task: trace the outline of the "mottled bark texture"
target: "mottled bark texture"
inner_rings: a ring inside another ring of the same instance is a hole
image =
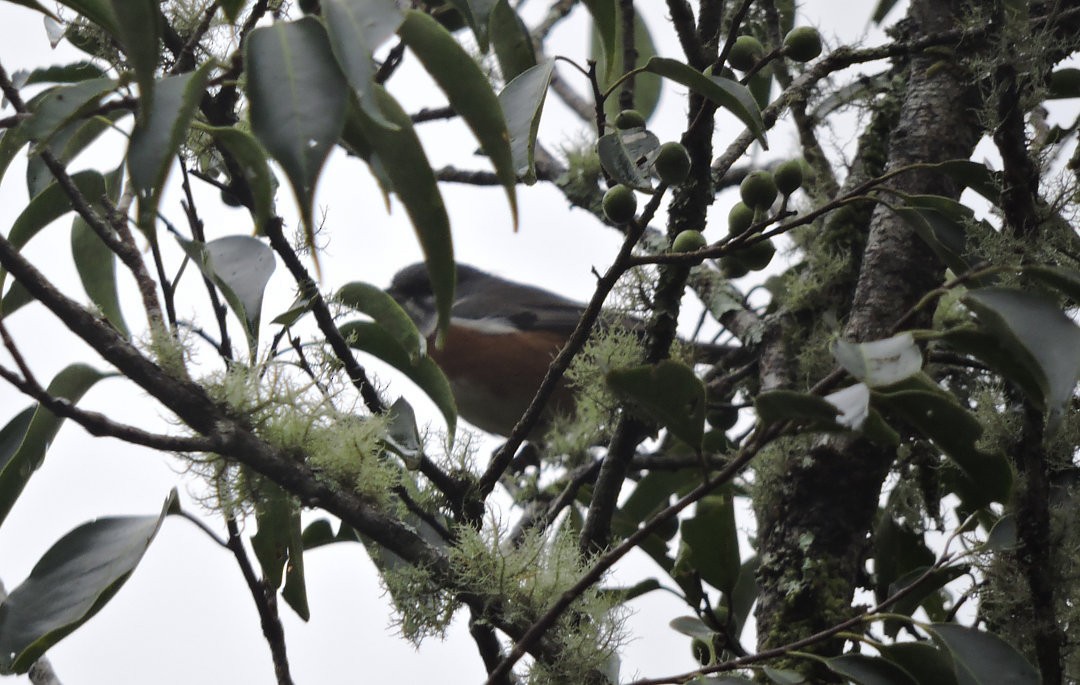
[[[896,455],[859,438],[791,438],[774,447],[759,468],[758,515],[760,563],[758,577],[760,592],[757,614],[760,648],[776,647],[833,625],[849,615],[854,590],[861,584],[865,554],[883,481]],[[979,129],[970,80],[950,56],[940,51],[930,55],[917,55],[906,65],[904,94],[896,124],[889,136],[887,169],[893,170],[910,164],[968,157],[978,139]],[[849,339],[870,340],[886,336],[901,316],[927,291],[939,283],[944,269],[927,246],[896,216],[880,205],[869,216],[864,248],[844,333]],[[907,20],[911,39],[955,28],[963,3],[955,1],[913,0]],[[907,193],[958,197],[958,189],[942,174],[919,169],[894,178],[888,187]],[[818,653],[838,654],[843,642],[838,639],[818,646]],[[816,680],[827,681],[831,679],[824,670],[809,674]],[[789,665],[802,669],[807,668],[805,659]]]

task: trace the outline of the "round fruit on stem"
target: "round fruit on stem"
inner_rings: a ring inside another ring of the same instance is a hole
[[[728,64],[733,68],[744,72],[750,70],[765,54],[764,47],[756,37],[749,35],[742,35],[737,38],[728,55]]]
[[[734,236],[742,234],[754,223],[755,211],[743,202],[738,202],[733,206],[729,212],[728,219],[729,234]]]
[[[750,173],[745,177],[740,185],[740,195],[744,203],[748,206],[755,209],[768,209],[775,200],[778,193],[778,189],[771,173],[764,170],[759,170]]]
[[[784,162],[777,166],[773,173],[774,180],[780,193],[785,196],[789,196],[803,185],[803,162],[799,159],[793,159]]]
[[[602,207],[605,215],[613,224],[624,224],[632,221],[636,214],[637,204],[637,199],[633,189],[625,185],[619,184],[609,189],[605,194],[602,201]]]
[[[707,241],[700,231],[690,229],[680,232],[674,239],[672,243],[672,252],[680,253],[696,251],[707,246]]]
[[[620,130],[627,130],[637,128],[643,128],[647,125],[644,117],[639,111],[630,109],[620,111],[615,120],[615,127]]]
[[[807,62],[822,54],[822,43],[820,34],[812,27],[805,26],[794,28],[784,37],[784,54],[789,58],[798,62]]]
[[[688,177],[690,172],[691,162],[688,151],[681,143],[672,141],[662,144],[658,149],[654,162],[654,169],[657,175],[661,180],[669,185],[678,185],[684,182]]]

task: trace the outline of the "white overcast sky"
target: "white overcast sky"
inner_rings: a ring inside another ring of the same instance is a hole
[[[129,582],[104,610],[48,654],[62,681],[70,685],[273,683],[272,667],[254,607],[232,559],[184,520],[170,518]],[[340,544],[317,550],[305,556],[312,619],[307,625],[282,606],[293,676],[296,683],[483,682],[482,666],[462,621],[456,622],[445,642],[430,639],[419,651],[395,636],[385,599],[361,545]],[[184,506],[197,512],[198,481],[181,473],[179,462],[111,440],[95,440],[71,423],[65,427],[0,532],[0,577],[9,590],[19,584],[52,542],[82,522],[102,515],[154,513],[172,486],[179,485]],[[458,259],[583,300],[591,291],[591,268],[604,269],[616,251],[619,236],[579,210],[570,210],[561,194],[545,184],[520,188],[521,226],[512,233],[504,195],[498,189],[444,186]],[[328,245],[323,260],[324,287],[331,289],[354,279],[384,285],[397,269],[418,259],[420,252],[400,206],[389,215],[363,164],[335,153],[320,183],[318,201],[325,211]],[[668,620],[688,612],[664,593],[652,593],[632,604],[631,632],[640,637],[623,651],[623,679],[683,671],[693,667],[686,638],[666,628]],[[81,59],[80,54],[66,43],[51,51],[39,14],[0,0],[0,62],[8,72]],[[102,366],[38,307],[29,307],[11,318],[10,328],[43,382],[77,358]],[[816,0],[804,2],[801,21],[820,27],[829,46],[849,43],[865,33],[875,3],[868,0]],[[152,402],[120,380],[108,380],[89,392],[83,405],[146,426],[160,425],[161,413]],[[483,160],[472,155],[477,144],[457,123],[430,123],[421,129],[433,163],[483,168]],[[37,238],[25,252],[63,282],[73,296],[83,296],[71,273],[66,219]],[[23,160],[17,160],[0,183],[0,229],[6,232],[26,200]],[[213,192],[201,204],[210,238],[251,231],[246,211],[218,209]],[[550,96],[540,138],[551,147],[584,131]],[[684,126],[682,93],[669,85],[653,128],[662,140],[675,138]],[[390,86],[409,111],[445,102],[433,87],[402,88],[418,74],[408,65]],[[587,45],[584,21],[572,19],[556,33],[558,52],[581,58]],[[111,169],[123,157],[123,143],[116,138],[74,163]],[[271,284],[263,321],[280,312],[292,297],[288,279],[281,268]],[[0,389],[0,426],[30,402],[7,386]],[[655,572],[650,562],[639,558],[617,573],[611,583],[631,583]],[[712,210],[718,224],[706,236],[722,235],[733,196],[725,193]],[[782,157],[795,138],[782,126],[770,136],[774,156]],[[679,56],[673,34],[655,34],[661,55]],[[653,0],[636,4],[652,16],[664,16],[663,3]],[[179,218],[175,188],[162,202],[166,212]],[[855,129],[833,131],[832,144],[849,143]],[[423,408],[414,388],[405,385],[394,388]],[[291,198],[284,188],[277,198],[282,211],[291,211]],[[547,7],[539,0],[527,4],[532,16]],[[137,303],[124,310],[137,325]],[[3,683],[26,683],[27,678],[6,678]],[[0,353],[0,362],[10,367],[10,358]],[[882,40],[875,31],[868,42]]]

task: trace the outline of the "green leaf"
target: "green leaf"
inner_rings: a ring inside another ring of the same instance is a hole
[[[505,189],[512,212],[515,229],[517,225],[516,176],[507,124],[496,96],[487,78],[473,59],[435,19],[419,11],[409,10],[398,30],[401,39],[419,59],[429,73],[446,95],[454,111],[458,113],[470,128],[493,165],[496,175]]]
[[[599,37],[598,43],[601,51],[595,49],[591,52],[599,67],[599,73],[605,82],[609,83],[615,75],[615,66],[622,62],[618,52],[617,39],[618,23],[616,17],[616,0],[582,0],[592,18],[595,36]]]
[[[18,129],[25,138],[35,140],[40,144],[46,143],[59,129],[74,119],[97,107],[100,100],[116,88],[117,82],[112,79],[104,77],[81,82],[75,85],[56,87],[50,90],[39,100],[30,117],[21,123]]]
[[[780,669],[764,666],[762,671],[770,681],[779,685],[800,685],[807,682],[806,678],[800,673],[794,670]]]
[[[401,457],[407,468],[414,470],[420,467],[420,458],[423,452],[423,441],[420,435],[414,411],[410,404],[403,398],[398,398],[389,409],[388,413],[390,420],[383,441],[389,449]]]
[[[690,549],[689,560],[704,581],[728,595],[732,592],[738,579],[741,565],[733,499],[729,493],[708,495],[697,502],[695,516],[682,521],[680,528],[682,540]]]
[[[72,63],[37,68],[30,72],[23,85],[32,85],[46,83],[75,83],[105,76],[106,72],[97,65],[89,61],[80,61]]]
[[[221,146],[237,161],[243,174],[243,178],[252,194],[252,205],[251,210],[257,233],[262,236],[266,223],[274,213],[274,180],[267,161],[266,152],[256,139],[242,129],[231,127],[207,127],[206,129]]]
[[[0,454],[0,524],[4,521],[29,479],[43,462],[48,448],[65,420],[39,405],[35,405],[34,414],[20,437],[17,433],[22,413],[7,425],[0,434],[5,436],[0,443],[5,449]],[[58,373],[47,387],[48,394],[74,404],[98,381],[110,375],[83,364],[72,364]]]
[[[901,667],[915,678],[917,683],[934,683],[938,685],[957,685],[950,658],[935,646],[924,642],[897,642],[892,644],[881,644],[877,648],[885,658]]]
[[[608,386],[622,399],[631,403],[649,417],[667,429],[676,437],[696,449],[700,449],[704,433],[705,405],[705,386],[689,366],[673,360],[665,360],[657,364],[612,370],[605,375]]]
[[[1070,67],[1053,70],[1050,76],[1049,83],[1049,87],[1047,95],[1048,99],[1067,99],[1080,97],[1080,69]]]
[[[8,0],[8,1],[28,8],[39,12],[55,20],[59,21],[58,17],[43,6],[36,0]]]
[[[118,33],[117,21],[113,9],[113,4],[108,0],[57,0],[62,4],[74,10],[87,19],[97,24],[111,34],[116,37]]]
[[[837,408],[822,397],[788,390],[776,390],[759,394],[754,401],[755,409],[761,422],[765,425],[789,420],[835,427],[838,414]]]
[[[241,10],[243,9],[246,3],[245,0],[220,0],[219,4],[224,11],[227,19],[231,22],[236,22],[240,15]]]
[[[480,52],[486,54],[489,48],[489,29],[490,17],[495,6],[497,0],[448,0],[449,4],[458,9],[474,33]]]
[[[879,0],[878,5],[877,5],[871,18],[871,21],[876,24],[880,24],[891,10],[897,3],[897,0]]]
[[[710,628],[700,618],[689,616],[682,616],[671,620],[668,624],[672,629],[684,635],[710,641],[716,633]]]
[[[492,43],[504,82],[510,81],[537,64],[537,59],[531,36],[526,25],[507,0],[497,0],[490,17],[490,32]]]
[[[597,78],[601,92],[606,92],[616,79],[628,71],[623,63],[622,44],[622,23],[614,18],[622,13],[615,2],[615,8],[612,9],[614,26],[614,51],[609,53],[603,46],[603,38],[594,30],[591,37],[590,56],[597,61]],[[653,114],[659,102],[663,80],[656,75],[647,73],[635,75],[633,109],[638,110],[647,121]],[[636,65],[638,66],[656,56],[657,52],[648,27],[640,12],[635,12],[635,25],[634,44],[637,54]],[[621,109],[617,89],[604,102],[605,114],[609,121],[613,121]]]
[[[1053,301],[1039,295],[1007,288],[986,288],[967,292],[962,301],[976,313],[981,328],[997,338],[998,344],[1024,369],[1041,393],[1029,398],[1047,412],[1046,435],[1053,435],[1060,426],[1067,403],[1071,400],[1080,372],[1080,327],[1061,311]],[[1030,383],[1020,382],[1021,387],[1030,387]]]
[[[375,121],[380,125],[393,128],[393,124],[383,118],[374,95],[376,68],[372,53],[396,31],[405,17],[395,0],[322,0],[321,6],[332,49],[350,86],[356,94],[360,107]]]
[[[756,575],[758,564],[758,557],[755,555],[744,561],[740,569],[738,579],[731,594],[730,605],[731,612],[730,616],[735,628],[735,636],[738,637],[741,633],[747,622],[751,609],[759,594],[759,588],[756,581]]]
[[[304,621],[310,618],[303,572],[303,559],[304,543],[302,538],[300,512],[292,496],[275,484],[263,481],[260,485],[260,496],[256,509],[257,533],[251,537],[252,548],[260,564],[265,581],[273,589],[280,588],[284,578],[286,586],[281,595]]]
[[[21,126],[13,128],[0,130],[0,180],[2,180],[11,162],[29,141]]]
[[[158,66],[160,51],[160,38],[162,21],[158,0],[111,0],[115,25],[114,35],[123,48],[127,63],[134,71],[140,92],[140,119],[145,120],[153,108],[155,73]]]
[[[343,130],[347,103],[347,84],[331,51],[325,29],[318,20],[308,17],[294,22],[283,22],[253,30],[246,41],[247,95],[249,100],[252,131],[271,155],[282,165],[296,196],[304,226],[308,246],[315,255],[313,201],[316,182],[327,156]]]
[[[410,361],[415,363],[426,354],[426,341],[417,329],[415,324],[402,307],[388,294],[378,287],[363,282],[351,282],[341,287],[334,296],[334,300],[370,317],[394,339],[409,356]]]
[[[1016,649],[995,635],[959,625],[936,623],[928,629],[950,653],[958,681],[965,685],[1008,683],[1012,685],[1037,685],[1040,681],[1038,673]]]
[[[635,189],[651,193],[653,189],[651,178],[647,170],[652,160],[652,155],[659,146],[659,139],[649,131],[640,128],[624,131],[617,131],[601,136],[597,143],[597,152],[601,165],[617,182]]]
[[[233,311],[243,324],[252,358],[256,352],[263,296],[268,282],[276,266],[273,250],[257,238],[249,236],[235,235],[214,240],[204,244],[197,241],[188,241],[178,237],[181,246],[185,252],[198,266],[204,275],[217,286]]]
[[[0,674],[23,673],[53,645],[87,621],[104,606],[128,579],[157,533],[165,516],[174,511],[177,495],[173,489],[158,515],[100,518],[77,527],[54,544],[37,563],[26,580],[12,591],[0,606]]]
[[[73,223],[71,234],[71,247],[73,259],[84,289],[92,302],[101,312],[113,327],[126,338],[130,338],[130,332],[123,317],[116,281],[116,255],[89,226],[82,217],[76,216]]]
[[[35,196],[16,219],[7,235],[7,239],[15,249],[20,249],[45,227],[71,210],[70,200],[63,188],[54,183]],[[72,182],[88,202],[94,203],[106,195],[106,185],[104,177],[96,171],[83,171],[71,176]],[[7,272],[0,267],[0,288],[2,288]],[[5,316],[12,312],[6,309],[0,311],[0,315]]]
[[[861,654],[846,654],[828,659],[825,662],[830,670],[860,685],[920,685],[915,679],[901,667],[885,659]]]
[[[106,131],[113,129],[116,121],[128,115],[126,111],[113,111],[86,119],[77,119],[62,127],[50,138],[47,147],[61,164],[68,164]],[[30,197],[34,197],[55,181],[54,177],[41,156],[37,154],[31,154],[27,161],[27,185]]]
[[[892,385],[913,375],[921,370],[923,361],[922,354],[909,331],[885,339],[861,343],[852,343],[841,339],[836,341],[830,350],[837,362],[854,377],[871,388]]]
[[[515,171],[528,185],[536,182],[535,164],[535,147],[539,123],[554,67],[554,60],[549,60],[523,71],[508,83],[500,93],[498,98],[507,122],[511,151]]]
[[[1048,265],[1035,265],[1033,266],[1025,266],[1022,270],[1023,275],[1037,280],[1059,292],[1074,303],[1080,303],[1080,271],[1068,267]]]
[[[391,335],[379,325],[371,322],[355,321],[343,324],[340,329],[350,346],[372,355],[400,371],[416,384],[435,404],[442,414],[447,424],[448,432],[452,435],[456,428],[457,410],[449,383],[438,365],[429,356],[424,356],[415,363],[410,359],[409,355]]]
[[[973,210],[948,198],[931,195],[901,195],[906,204],[899,207],[890,207],[931,249],[943,263],[955,273],[960,274],[971,270],[971,265],[965,257],[966,233],[966,225],[973,220]]]
[[[398,130],[386,130],[357,108],[352,108],[345,136],[354,149],[363,153],[377,175],[382,174],[390,183],[408,213],[424,253],[438,312],[438,332],[443,335],[449,324],[456,278],[449,219],[433,172],[408,115],[386,91],[380,87],[376,89],[377,101],[385,117],[397,126]]]
[[[999,204],[1001,197],[1001,183],[1000,172],[995,172],[982,163],[966,160],[949,160],[931,166],[942,171],[959,184],[974,191],[992,204]]]
[[[744,123],[763,147],[768,150],[764,124],[757,104],[749,90],[736,81],[716,76],[707,76],[680,61],[666,58],[654,57],[644,67],[649,71],[675,81],[687,87],[710,100],[715,104],[728,110]]]
[[[163,79],[155,86],[155,95],[137,122],[130,138],[127,160],[131,180],[137,192],[139,205],[138,213],[140,228],[149,234],[153,229],[159,197],[175,155],[181,144],[186,138],[191,119],[200,100],[214,63],[209,61],[196,71]]]

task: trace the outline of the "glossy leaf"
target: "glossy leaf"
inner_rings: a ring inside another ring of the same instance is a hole
[[[366,151],[366,159],[375,171],[389,182],[408,213],[424,254],[438,312],[437,328],[441,336],[448,326],[456,279],[449,219],[433,172],[408,115],[384,89],[376,88],[376,97],[384,116],[397,126],[397,130],[386,130],[356,107],[351,110],[346,139],[356,151]]]
[[[648,171],[654,153],[660,144],[657,136],[642,128],[625,131],[617,131],[603,135],[597,142],[597,152],[601,166],[619,183],[646,192],[653,192],[652,180]]]
[[[139,225],[146,232],[152,232],[159,197],[177,151],[186,138],[191,119],[199,102],[214,63],[208,62],[196,71],[162,79],[155,87],[155,96],[140,117],[131,135],[127,157],[129,173],[138,195],[139,207]]]
[[[920,371],[923,363],[922,355],[911,333],[901,333],[890,338],[862,343],[852,343],[841,339],[836,341],[831,350],[834,357],[851,375],[871,388],[891,385],[907,378]]]
[[[395,339],[380,326],[372,322],[354,321],[340,325],[340,330],[350,346],[372,355],[400,371],[416,384],[431,399],[442,414],[447,424],[448,432],[452,435],[456,428],[457,410],[449,383],[438,365],[426,355],[414,363],[406,352]]]
[[[32,85],[46,83],[75,83],[105,76],[106,72],[97,65],[89,61],[81,61],[73,63],[47,66],[35,69],[29,73],[23,85]]]
[[[251,538],[252,549],[261,567],[265,581],[271,589],[278,589],[285,580],[286,588],[282,595],[302,619],[306,621],[310,616],[307,604],[303,570],[303,558],[304,544],[302,538],[300,512],[292,497],[275,484],[263,481],[260,485],[260,496],[255,511],[258,530]]]
[[[710,628],[700,618],[689,616],[682,616],[671,620],[668,624],[672,629],[684,635],[710,641],[716,632]]]
[[[28,138],[24,135],[22,127],[18,127],[0,130],[0,180],[2,180],[10,164],[23,148],[29,142]]]
[[[697,502],[695,515],[691,518],[683,520],[680,527],[681,539],[690,549],[689,561],[704,581],[727,594],[731,593],[738,579],[741,565],[733,499],[729,493],[708,495]]]
[[[72,120],[95,108],[103,97],[116,88],[118,82],[104,77],[81,82],[70,86],[61,86],[53,88],[44,95],[33,109],[32,115],[19,126],[22,135],[39,143],[44,143],[63,126]]]
[[[360,107],[375,121],[382,126],[393,127],[392,123],[384,119],[376,102],[374,93],[376,66],[372,55],[377,48],[396,32],[405,16],[395,0],[322,0],[321,5],[332,49],[350,86],[356,94]]]
[[[1001,174],[990,169],[985,164],[968,160],[949,160],[932,166],[942,171],[959,184],[974,191],[992,204],[997,204],[1001,198]]]
[[[631,403],[648,417],[669,430],[673,435],[696,449],[700,449],[704,433],[705,403],[705,386],[689,366],[672,360],[666,360],[654,365],[646,365],[609,371],[606,377],[607,385],[622,399]]]
[[[219,145],[223,146],[239,165],[252,196],[252,205],[251,210],[257,233],[262,236],[267,221],[271,218],[274,212],[274,179],[269,167],[265,150],[254,137],[239,128],[231,127],[208,127],[207,130]]]
[[[318,177],[329,151],[341,134],[345,119],[348,87],[331,50],[325,29],[319,21],[311,17],[292,22],[283,22],[253,30],[246,41],[247,93],[250,104],[251,123],[254,134],[286,173],[298,202],[308,246],[314,252],[313,198]]]
[[[1080,271],[1064,266],[1040,265],[1023,267],[1022,273],[1026,277],[1035,279],[1052,288],[1071,300],[1075,303],[1080,303]]]
[[[257,344],[262,302],[266,286],[276,266],[273,250],[259,239],[250,236],[234,235],[203,243],[178,239],[185,252],[208,278],[219,288],[230,307],[243,324],[249,345],[249,351],[254,355]]]
[[[82,218],[77,216],[74,220],[71,233],[71,247],[73,259],[85,291],[94,305],[105,317],[114,328],[126,338],[130,338],[130,333],[122,314],[116,278],[116,255],[89,226]]]
[[[398,398],[389,409],[390,420],[383,441],[389,449],[401,457],[407,468],[413,470],[419,468],[423,449],[423,442],[418,428],[414,410],[404,398]]]
[[[7,235],[7,239],[15,249],[20,249],[45,227],[71,210],[70,200],[63,188],[54,183],[33,198],[16,219]],[[71,176],[72,182],[88,202],[94,203],[106,194],[106,186],[104,177],[96,171],[84,171]],[[6,279],[6,270],[0,268],[0,288]],[[7,315],[12,312],[4,309],[0,314]]]
[[[825,662],[830,670],[860,685],[920,685],[915,679],[901,667],[883,658],[860,654],[846,654],[828,659]]]
[[[996,337],[1000,345],[1026,370],[1040,390],[1040,395],[1029,398],[1047,412],[1046,433],[1052,435],[1061,424],[1067,403],[1071,400],[1080,374],[1080,327],[1058,308],[1054,302],[1036,294],[1005,288],[987,288],[970,291],[963,299],[964,303],[976,313],[981,327]]]
[[[820,396],[785,390],[778,390],[761,393],[754,399],[755,409],[761,422],[765,424],[770,424],[789,420],[816,424],[836,425],[838,409]]]
[[[901,667],[915,678],[918,683],[933,683],[937,685],[957,685],[949,656],[935,646],[926,642],[897,642],[892,644],[880,644],[878,649],[885,658]]]
[[[513,216],[514,226],[517,226],[516,173],[510,146],[510,136],[498,100],[487,78],[473,59],[439,23],[428,15],[418,11],[409,10],[398,31],[400,38],[418,58],[447,97],[453,110],[458,113],[470,128],[493,165],[496,175],[506,192]]]
[[[111,131],[117,121],[129,114],[121,110],[98,115],[84,119],[77,119],[62,127],[50,138],[47,147],[59,162],[66,165],[107,131]],[[42,157],[38,154],[31,154],[27,160],[27,186],[30,196],[34,197],[55,180]]]
[[[155,73],[158,67],[160,51],[160,40],[162,19],[158,0],[111,0],[116,29],[114,35],[121,45],[125,54],[127,64],[134,70],[140,93],[140,120],[144,121],[154,108]]]
[[[536,183],[535,165],[535,147],[538,128],[548,88],[550,84],[555,62],[550,60],[528,69],[517,76],[505,86],[498,96],[507,124],[514,167],[516,174],[529,184]]]
[[[582,4],[586,7],[592,18],[595,35],[599,38],[598,42],[600,50],[593,49],[593,57],[597,59],[597,63],[600,67],[600,73],[605,82],[610,82],[615,74],[614,69],[619,62],[617,40],[618,23],[617,21],[616,0],[582,0]]]
[[[341,287],[334,296],[335,300],[361,313],[368,315],[394,339],[407,353],[411,361],[416,362],[426,354],[426,342],[405,310],[385,291],[375,286],[360,282],[352,282]]]
[[[967,207],[947,198],[929,195],[904,195],[905,205],[891,208],[926,243],[942,262],[955,273],[965,273],[971,269],[971,265],[965,257],[966,233],[966,223],[973,220],[973,212]]]
[[[654,57],[644,66],[648,71],[675,81],[687,87],[710,100],[715,104],[728,110],[747,126],[763,148],[768,149],[764,125],[759,107],[748,89],[735,81],[717,76],[706,76],[683,62],[673,59]]]
[[[531,35],[527,27],[507,0],[497,0],[490,17],[490,34],[492,43],[504,82],[508,82],[537,64],[537,59]]]
[[[614,37],[614,52],[607,52],[602,45],[603,40],[597,32],[593,30],[590,54],[597,63],[597,78],[601,91],[605,92],[614,81],[628,70],[623,63],[622,44],[622,21],[616,18],[622,15],[616,2],[613,7]],[[647,121],[656,110],[661,95],[662,79],[653,74],[636,74],[634,86],[634,109],[641,113]],[[636,66],[640,66],[657,55],[657,51],[648,26],[639,12],[635,12],[635,25],[634,44],[637,53]],[[617,90],[608,96],[604,103],[605,113],[609,121],[613,121],[621,109]]]
[[[25,673],[46,650],[87,621],[103,607],[129,578],[157,533],[164,518],[175,509],[177,496],[174,489],[158,515],[100,518],[77,527],[54,544],[37,563],[26,580],[12,591],[0,606],[0,673]]]
[[[958,682],[974,685],[1006,683],[1013,685],[1037,685],[1040,681],[1038,673],[1016,649],[997,636],[990,633],[958,625],[937,623],[927,629],[948,649],[952,658]]]
[[[805,676],[795,670],[779,669],[766,666],[761,670],[769,680],[777,685],[799,685],[808,682]]]

